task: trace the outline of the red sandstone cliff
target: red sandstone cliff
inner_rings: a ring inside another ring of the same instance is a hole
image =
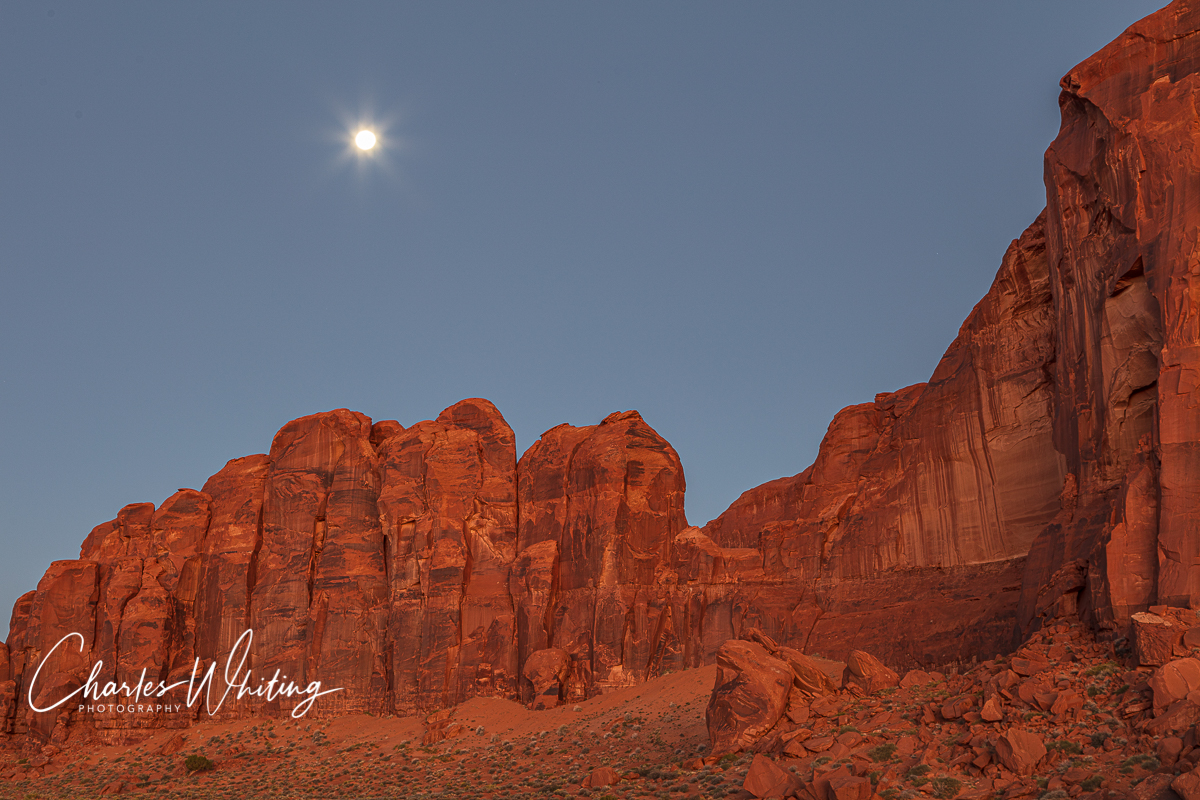
[[[1008,649],[1025,558],[1033,541],[1059,511],[1067,464],[1054,445],[1054,313],[1043,215],[1010,247],[991,290],[970,315],[929,381],[839,412],[831,425],[814,464],[800,475],[751,489],[703,531],[716,546],[752,548],[760,555],[765,575],[742,583],[737,592],[747,608],[739,627],[759,627],[771,636],[813,651],[841,655],[851,649],[866,649],[893,663],[933,662]]]
[[[513,432],[487,400],[470,399],[410,428],[342,409],[291,421],[276,435],[269,454],[233,460],[199,491],[182,490],[160,505],[132,504],[87,536],[78,560],[54,562],[35,590],[18,600],[0,666],[0,729],[44,739],[65,736],[72,718],[110,740],[127,736],[131,716],[117,712],[35,711],[28,704],[44,707],[81,686],[94,663],[103,662],[96,680],[137,685],[143,668],[149,681],[183,681],[217,663],[219,680],[242,632],[254,631],[246,667],[253,671],[252,688],[277,672],[302,687],[315,680],[341,691],[321,699],[321,712],[406,712],[452,705],[477,695],[516,696],[525,663],[562,653],[562,691],[581,696],[644,679],[663,632],[673,537],[685,527],[683,472],[675,451],[634,412],[612,414],[597,426],[578,429],[563,425],[548,432],[517,465]],[[233,693],[216,715],[275,714],[295,709],[302,698],[271,698]],[[186,708],[185,688],[170,695],[179,707],[137,715],[135,726],[187,725],[207,708],[198,703]],[[45,658],[46,666],[34,685],[34,672]],[[81,633],[52,652],[60,638]]]
[[[1047,615],[1080,613],[1098,627],[1122,629],[1131,614],[1154,603],[1186,605],[1200,601],[1200,415],[1200,149],[1200,6],[1181,0],[1138,23],[1062,79],[1061,131],[1046,154],[1047,209],[1008,250],[992,288],[968,318],[929,382],[841,411],[830,427],[815,464],[805,472],[749,490],[704,532],[717,546],[755,548],[768,574],[759,589],[744,583],[744,622],[809,650],[842,653],[859,646],[898,664],[986,655],[1008,647]],[[775,576],[769,604],[754,600]]]
[[[492,403],[472,398],[409,428],[341,409],[294,420],[277,434],[268,454],[232,460],[199,491],[181,490],[163,503],[130,505],[87,537],[78,560],[56,562],[14,608],[9,639],[0,649],[0,730],[56,740],[82,729],[119,739],[133,726],[186,725],[201,707],[162,709],[133,719],[114,713],[34,712],[27,703],[33,672],[64,634],[81,634],[50,658],[33,697],[36,706],[76,689],[98,660],[101,681],[185,681],[196,663],[222,665],[244,630],[255,632],[247,667],[264,680],[277,670],[302,686],[315,679],[342,690],[321,699],[320,713],[429,710],[490,693],[550,704],[638,681],[667,670],[713,662],[722,643],[755,627],[784,645],[834,656],[862,648],[897,666],[995,654],[1048,616],[1080,614],[1099,628],[1121,630],[1131,614],[1156,603],[1186,605],[1200,600],[1200,539],[1190,527],[1200,514],[1200,195],[1200,8],[1180,1],[1139,23],[1063,79],[1062,130],[1046,155],[1047,210],[1009,247],[991,290],[972,312],[929,381],[839,412],[809,469],[750,490],[704,530],[687,526],[683,511],[684,478],[677,454],[634,412],[612,414],[595,427],[553,427],[517,461],[513,433]],[[284,713],[300,701],[251,695],[226,701],[220,714]]]

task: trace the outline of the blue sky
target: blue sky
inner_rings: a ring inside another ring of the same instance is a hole
[[[6,424],[0,430],[0,634],[14,598],[34,586],[50,560],[75,557],[87,532],[130,502],[160,502],[180,487],[199,487],[230,458],[263,451],[289,418],[343,406],[410,425],[469,395],[491,398],[514,427],[520,451],[557,423],[593,424],[612,411],[635,408],[679,450],[688,480],[688,520],[703,525],[751,486],[805,469],[837,409],[927,378],[973,305],[987,290],[1005,248],[1043,208],[1042,153],[1058,129],[1058,78],[1159,3],[1068,0],[999,3],[687,3],[6,3],[0,6],[0,403]],[[382,139],[369,159],[351,153],[350,133],[369,123]]]

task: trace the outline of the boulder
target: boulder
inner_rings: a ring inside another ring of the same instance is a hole
[[[972,708],[974,704],[974,698],[968,695],[961,695],[957,697],[952,698],[942,705],[940,712],[943,719],[948,720],[953,720],[961,718],[964,714]]]
[[[777,723],[786,710],[794,675],[790,667],[782,661],[771,656],[761,644],[731,639],[718,652],[716,682],[705,714],[712,753],[718,755],[748,748]]]
[[[981,718],[988,722],[997,722],[1003,719],[1003,712],[1001,704],[997,696],[992,696],[985,701],[980,711]]]
[[[795,776],[779,767],[774,761],[761,754],[756,754],[746,774],[742,788],[756,798],[785,798],[797,791],[801,784]]]
[[[810,710],[817,715],[824,717],[831,717],[839,713],[845,704],[843,701],[835,697],[819,697],[810,704]]]
[[[874,793],[870,780],[866,777],[847,775],[841,775],[829,779],[829,792],[832,796],[831,800],[869,800]]]
[[[1200,660],[1193,658],[1183,658],[1167,662],[1153,673],[1148,682],[1153,692],[1153,705],[1156,716],[1173,703],[1187,698],[1189,694],[1200,689]]]
[[[830,695],[836,692],[838,687],[815,660],[797,650],[787,647],[779,647],[773,654],[787,663],[793,672],[793,693],[807,699]]]
[[[1182,639],[1184,632],[1170,620],[1158,615],[1146,612],[1132,614],[1131,623],[1133,648],[1136,659],[1141,666],[1160,666],[1166,664],[1173,656],[1176,642]]]
[[[588,788],[596,788],[614,785],[619,782],[620,778],[618,773],[614,768],[607,766],[602,766],[593,769],[584,781],[583,785]]]
[[[1032,676],[1044,671],[1049,668],[1049,662],[1043,659],[1034,659],[1022,657],[1014,657],[1011,662],[1011,669],[1018,675],[1026,677]]]
[[[166,756],[172,755],[182,750],[186,743],[186,736],[181,733],[176,733],[165,742],[159,750],[160,754]]]
[[[1041,737],[1034,733],[1014,728],[1007,731],[997,738],[995,745],[997,757],[1006,768],[1017,775],[1032,775],[1040,761],[1046,756],[1047,752]]]
[[[1178,796],[1173,789],[1174,776],[1167,774],[1157,774],[1149,776],[1132,789],[1127,796],[1128,800],[1177,800]]]
[[[1183,748],[1183,741],[1178,737],[1172,736],[1168,736],[1158,740],[1155,745],[1155,751],[1158,758],[1161,763],[1167,766],[1173,766],[1178,760]]]
[[[1200,800],[1200,772],[1193,770],[1181,774],[1174,778],[1170,784],[1175,793],[1183,800]]]
[[[1082,709],[1085,701],[1082,695],[1072,690],[1065,690],[1058,693],[1049,710],[1052,716],[1059,721],[1076,717]]]
[[[843,685],[857,687],[868,693],[873,693],[885,688],[896,687],[900,682],[897,673],[887,667],[876,658],[861,650],[852,650],[847,657],[847,662],[843,676]]]
[[[1161,736],[1172,732],[1181,734],[1191,727],[1200,722],[1200,705],[1190,699],[1182,699],[1172,703],[1165,708],[1158,711],[1154,717],[1145,724],[1145,732],[1152,736]]]

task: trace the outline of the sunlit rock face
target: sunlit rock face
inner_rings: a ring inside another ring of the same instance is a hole
[[[1047,210],[1009,247],[992,288],[968,318],[929,382],[842,411],[833,421],[814,465],[799,475],[752,489],[703,530],[716,546],[757,549],[767,575],[757,596],[747,581],[737,592],[747,620],[779,639],[837,655],[859,646],[898,664],[966,658],[1006,648],[1048,616],[1078,613],[1102,629],[1125,627],[1130,615],[1155,603],[1185,605],[1200,601],[1200,541],[1193,529],[1200,512],[1200,198],[1197,97],[1200,84],[1200,11],[1192,2],[1177,2],[1140,22],[1062,79],[1062,128],[1046,155]]]
[[[1154,602],[1184,606],[1200,600],[1200,540],[1195,530],[1200,494],[1200,278],[1197,98],[1200,66],[1200,7],[1180,1],[1142,21],[1062,79],[1062,129],[1045,156],[1048,211],[1047,243],[1056,306],[1055,443],[1064,454],[1078,490],[1056,524],[1043,531],[1034,544],[1024,582],[1021,621],[1024,625],[1049,599],[1041,589],[1056,572],[1075,562],[1088,565],[1080,602],[1101,624],[1122,625],[1129,615]]]
[[[216,664],[219,677],[244,651],[251,689],[274,675],[303,687],[315,681],[337,692],[321,698],[317,713],[402,713],[446,707],[483,694],[517,698],[524,666],[560,653],[562,686],[554,703],[637,682],[662,669],[662,653],[680,650],[669,623],[673,537],[685,528],[683,471],[675,451],[635,412],[613,413],[597,426],[552,428],[517,465],[514,434],[498,410],[487,400],[469,398],[410,428],[343,409],[293,420],[276,434],[269,453],[232,460],[199,491],[184,489],[160,505],[132,504],[88,535],[78,560],[54,562],[37,588],[17,602],[8,643],[0,654],[0,702],[4,730],[48,740],[78,717],[98,737],[116,742],[138,727],[182,726],[211,710],[201,703],[131,717],[114,712],[77,714],[70,705],[49,712],[35,711],[83,686],[94,664],[101,663],[94,680],[137,686],[143,670],[151,683],[184,681]],[[305,697],[234,692],[213,712],[217,718],[294,712]],[[54,647],[63,637],[80,631],[84,640]],[[46,660],[36,685],[33,671]]]
[[[382,487],[380,509],[385,539],[389,595],[388,641],[391,705],[399,710],[448,706],[479,694],[513,695],[519,674],[514,637],[515,617],[507,579],[516,553],[517,523],[515,436],[499,412],[488,400],[472,399],[453,405],[432,422],[422,422],[381,441]]]
[[[640,681],[661,670],[664,657],[670,665],[677,664],[679,648],[671,613],[674,537],[688,525],[684,516],[684,474],[676,451],[635,412],[612,413],[598,425],[585,428],[555,427],[528,449],[518,466],[521,518],[520,533],[522,570],[514,572],[513,596],[517,599],[522,656],[545,645],[565,650],[571,657],[570,693],[576,696]]]
[[[751,489],[703,529],[686,524],[684,471],[676,451],[635,411],[613,413],[594,426],[551,428],[518,459],[514,434],[494,404],[470,398],[409,427],[342,409],[296,419],[279,430],[266,454],[232,460],[199,490],[183,489],[159,505],[131,504],[87,535],[77,560],[55,562],[13,609],[9,638],[0,651],[0,730],[45,743],[77,733],[117,742],[144,727],[186,726],[210,708],[174,704],[139,715],[40,708],[94,681],[173,683],[226,663],[247,630],[254,632],[243,666],[253,687],[270,678],[339,690],[320,698],[312,714],[429,712],[487,694],[547,707],[717,660],[723,644],[755,630],[788,651],[840,657],[863,650],[896,669],[988,656],[1008,650],[1051,616],[1079,617],[1101,631],[1123,633],[1132,615],[1152,607],[1200,603],[1200,429],[1200,40],[1200,11],[1180,1],[1139,23],[1062,79],[1062,131],[1046,153],[1047,208],[1007,249],[991,289],[970,314],[929,381],[844,409],[832,421],[815,462],[800,474]],[[303,695],[233,694],[215,716],[278,715],[297,711]]]
[[[780,640],[834,655],[865,648],[894,663],[924,663],[983,653],[1010,638],[1022,568],[1031,543],[1058,512],[1067,468],[1054,443],[1054,314],[1043,215],[1010,246],[991,290],[972,312],[927,384],[913,386],[840,411],[830,426],[815,463],[803,473],[749,490],[703,531],[717,545],[755,549],[761,555],[762,577],[739,585],[740,604],[751,606],[745,622]]]

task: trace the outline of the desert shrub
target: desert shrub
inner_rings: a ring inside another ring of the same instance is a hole
[[[890,760],[897,750],[897,746],[893,743],[885,743],[874,747],[868,750],[867,754],[874,762],[882,762]]]
[[[925,764],[918,764],[910,769],[905,773],[905,777],[914,787],[920,787],[929,782],[930,779],[926,777],[927,773],[931,770],[930,766]]]
[[[958,792],[962,785],[961,781],[951,777],[940,777],[932,779],[930,788],[934,797],[944,800],[954,797]]]
[[[189,773],[205,772],[214,769],[215,764],[203,755],[195,754],[188,756],[185,761],[185,767]]]
[[[1106,675],[1115,673],[1120,669],[1119,665],[1111,661],[1106,662],[1094,665],[1085,670],[1083,674],[1087,677],[1093,677]]]
[[[1155,771],[1159,766],[1159,762],[1156,756],[1148,754],[1139,754],[1130,757],[1121,762],[1119,769],[1120,772],[1127,775],[1131,773],[1135,767],[1140,766],[1147,771]]]

